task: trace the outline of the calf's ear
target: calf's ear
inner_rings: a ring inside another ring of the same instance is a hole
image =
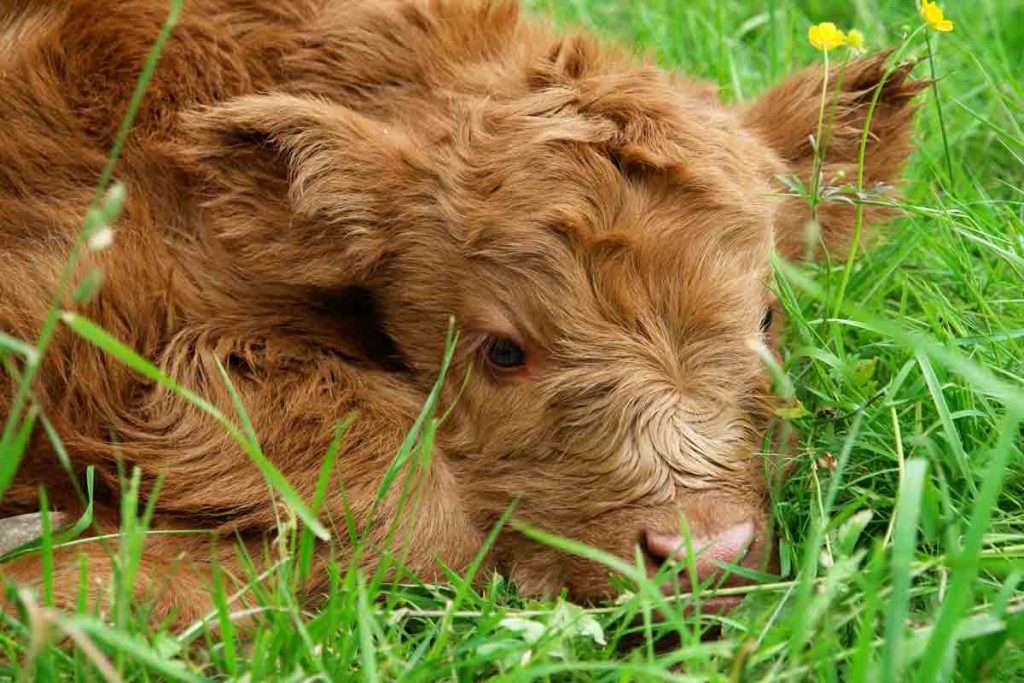
[[[401,127],[372,119],[343,106],[318,99],[279,94],[245,96],[187,114],[183,123],[184,141],[177,151],[198,193],[204,235],[245,278],[271,280],[277,284],[328,288],[362,284],[395,246],[394,237],[412,222],[423,222],[436,204],[440,181],[430,156]]]
[[[915,108],[911,101],[928,82],[910,79],[911,64],[888,67],[886,52],[834,66],[829,74],[825,106],[820,183],[824,199],[817,212],[821,239],[835,256],[847,252],[855,222],[855,192],[861,141],[873,99],[879,94],[868,127],[863,185],[869,203],[865,204],[865,223],[877,223],[893,218],[893,211],[870,204],[891,191],[912,149],[910,137]],[[797,178],[809,191],[815,166],[815,151],[811,141],[817,133],[824,75],[821,67],[809,67],[774,87],[742,111],[742,122],[765,142],[785,164],[784,177]],[[808,250],[808,224],[812,217],[808,202],[804,197],[788,196],[783,200],[776,226],[776,245],[779,253],[788,258],[801,258]],[[779,190],[793,194],[780,182]]]

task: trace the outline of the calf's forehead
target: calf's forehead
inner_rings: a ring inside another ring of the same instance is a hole
[[[525,319],[517,324],[544,324],[539,318],[560,319],[564,328],[548,331],[554,335],[565,334],[564,325],[590,327],[607,323],[632,329],[641,320],[658,320],[669,326],[738,332],[756,324],[762,313],[772,235],[771,202],[728,203],[705,189],[675,185],[662,179],[630,178],[596,164],[598,170],[541,183],[529,199],[516,188],[500,188],[470,231],[464,247],[476,274],[473,296],[501,301]]]

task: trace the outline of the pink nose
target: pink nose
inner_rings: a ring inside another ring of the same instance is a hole
[[[733,526],[709,536],[691,535],[691,547],[694,554],[698,580],[702,583],[724,572],[719,563],[732,564],[739,564],[750,554],[756,540],[754,523],[748,521]],[[647,531],[644,535],[645,549],[650,560],[658,567],[671,561],[677,564],[680,572],[686,573],[688,564],[686,560],[687,546],[684,538],[680,533]]]

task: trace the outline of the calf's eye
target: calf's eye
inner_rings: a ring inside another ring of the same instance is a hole
[[[762,319],[760,327],[762,333],[767,333],[772,326],[773,318],[773,310],[770,308],[768,308],[765,313]]]
[[[485,349],[486,359],[495,366],[502,369],[514,369],[524,366],[526,362],[526,352],[516,343],[506,338],[496,337],[488,340]]]

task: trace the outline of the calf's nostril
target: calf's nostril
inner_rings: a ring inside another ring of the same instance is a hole
[[[676,560],[683,560],[685,553],[685,540],[681,534],[670,532],[662,532],[646,531],[643,536],[643,547],[649,559],[657,566]]]
[[[708,537],[695,535],[691,537],[690,545],[695,555],[698,576],[702,579],[720,572],[719,563],[737,563],[743,559],[753,544],[755,537],[755,525],[749,521],[734,525]],[[644,548],[649,558],[658,566],[670,562],[676,562],[682,566],[686,558],[687,544],[681,533],[653,531],[648,530],[644,534]]]

